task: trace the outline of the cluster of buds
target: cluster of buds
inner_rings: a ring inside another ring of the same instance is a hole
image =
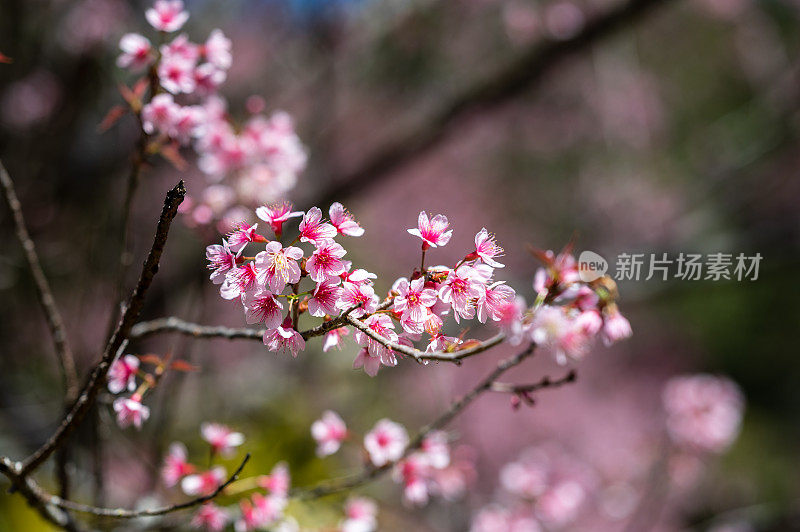
[[[460,497],[464,492],[473,472],[472,461],[462,453],[457,457],[452,457],[447,435],[441,431],[430,432],[422,440],[418,448],[410,449],[408,432],[402,425],[388,419],[380,419],[364,437],[362,451],[371,466],[379,468],[392,466],[394,480],[403,487],[403,498],[407,505],[425,505],[432,494],[451,500]],[[311,427],[311,433],[317,444],[318,456],[327,456],[338,451],[342,443],[353,438],[341,417],[333,411],[326,411]]]
[[[124,429],[132,425],[139,429],[149,417],[150,409],[141,402],[146,394],[157,385],[165,371],[169,369],[180,371],[195,371],[194,367],[182,360],[172,360],[170,355],[163,357],[151,354],[139,357],[129,354],[116,358],[109,369],[107,377],[107,384],[109,392],[116,395],[124,392],[132,392],[129,397],[119,397],[113,401],[113,406],[119,427]],[[141,364],[152,366],[152,370],[145,371]]]
[[[232,64],[231,42],[220,29],[214,29],[204,43],[192,43],[184,33],[165,43],[166,36],[181,29],[189,18],[181,0],[157,0],[152,8],[146,11],[146,20],[159,32],[160,46],[155,46],[143,35],[132,33],[124,35],[119,43],[122,52],[117,61],[119,66],[135,72],[145,71],[145,75],[135,84],[133,90],[122,91],[131,109],[139,118],[148,139],[147,154],[160,153],[179,167],[186,165],[180,154],[180,147],[192,147],[198,156],[197,166],[206,175],[207,185],[199,195],[187,199],[181,207],[189,224],[204,226],[216,221],[218,226],[229,229],[231,220],[240,219],[247,208],[283,197],[295,184],[306,163],[306,151],[295,132],[292,118],[284,112],[276,112],[270,116],[263,114],[264,101],[252,96],[247,105],[250,116],[244,124],[235,124],[227,112],[227,101],[217,93]],[[150,87],[149,100],[145,97],[146,87]]]

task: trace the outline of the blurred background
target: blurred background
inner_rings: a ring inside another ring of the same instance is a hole
[[[513,410],[504,394],[484,396],[450,426],[474,471],[466,495],[410,511],[401,504],[399,488],[387,478],[360,491],[380,500],[380,530],[467,530],[478,509],[503,497],[497,474],[530,447],[556,448],[591,470],[601,486],[565,530],[800,530],[800,363],[797,339],[800,254],[800,3],[794,0],[663,0],[631,15],[619,0],[260,0],[217,2],[189,0],[187,32],[198,41],[219,26],[233,42],[233,65],[222,89],[232,117],[247,118],[246,99],[261,95],[267,109],[291,113],[310,160],[288,197],[300,207],[342,201],[366,230],[364,238],[347,240],[348,259],[379,275],[375,291],[381,294],[418,262],[418,242],[406,233],[420,210],[447,215],[455,231],[450,245],[430,255],[435,263],[455,263],[482,226],[495,233],[507,253],[502,278],[532,302],[535,263],[525,245],[558,250],[574,237],[576,248],[596,251],[613,262],[620,253],[760,253],[763,257],[756,281],[620,281],[621,308],[633,325],[634,337],[609,349],[598,345],[578,368],[578,384],[538,395],[535,406]],[[0,157],[15,181],[29,227],[63,313],[82,376],[98,358],[107,329],[119,254],[119,218],[137,126],[130,116],[103,133],[97,127],[120,98],[116,85],[134,80],[114,64],[121,34],[145,31],[144,3],[118,0],[0,0],[0,52],[14,61],[0,66]],[[163,336],[132,344],[131,353],[175,353],[202,368],[198,373],[169,373],[148,401],[154,414],[140,432],[117,429],[107,396],[75,437],[75,498],[130,508],[155,491],[163,501],[181,497],[158,487],[157,471],[168,443],[178,439],[200,453],[199,422],[220,421],[246,433],[251,472],[267,472],[277,460],[288,460],[296,486],[357,470],[360,460],[356,449],[325,459],[316,458],[308,427],[326,408],[338,411],[357,434],[386,416],[416,431],[476,382],[511,349],[504,347],[458,367],[402,364],[371,379],[351,369],[355,345],[324,353],[316,340],[295,360],[275,356],[258,343]],[[18,457],[39,446],[60,418],[62,390],[48,335],[7,209],[0,213],[0,452]],[[739,384],[747,401],[741,435],[728,452],[688,466],[689,474],[657,474],[665,423],[660,390],[671,376],[696,372],[724,374]],[[219,230],[177,223],[142,317],[173,315],[201,323],[244,326],[240,307],[220,299],[207,277],[203,248],[218,241]],[[184,172],[156,157],[143,174],[133,213],[133,264],[138,264],[148,247],[165,191],[183,177],[191,196],[206,186],[189,153]],[[310,530],[336,525],[343,497],[292,504],[288,511]],[[0,530],[49,530],[22,502],[21,497],[0,493]],[[523,383],[564,371],[542,354],[509,377]],[[609,13],[619,13],[598,31],[585,32]]]

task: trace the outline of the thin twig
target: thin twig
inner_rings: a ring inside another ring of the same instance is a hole
[[[577,378],[577,374],[574,370],[570,370],[566,375],[556,380],[552,380],[547,376],[543,377],[540,381],[529,384],[516,385],[508,383],[494,382],[489,390],[495,392],[516,394],[527,393],[531,393],[543,389],[560,387],[575,382]]]
[[[80,422],[94,402],[111,364],[120,349],[126,342],[131,329],[138,318],[144,303],[144,298],[158,269],[161,256],[167,240],[170,226],[186,193],[183,182],[181,180],[166,196],[153,243],[147,258],[143,265],[139,280],[130,297],[117,326],[108,343],[99,362],[95,367],[70,411],[63,419],[59,427],[46,443],[24,461],[20,475],[25,476],[41,464],[61,445]]]
[[[69,402],[73,400],[77,393],[78,387],[78,378],[73,355],[69,345],[63,320],[55,302],[49,283],[44,273],[33,242],[27,230],[20,203],[15,191],[13,181],[0,160],[0,178],[6,202],[12,213],[17,237],[24,250],[24,254],[35,283],[39,302],[43,309],[52,337],[65,388],[65,394]]]
[[[429,424],[423,427],[404,452],[403,459],[409,455],[421,446],[425,438],[433,431],[441,429],[450,422],[481,394],[489,390],[494,382],[505,372],[521,363],[533,354],[536,346],[532,342],[526,349],[499,363],[495,369],[466,394],[452,404],[449,409]],[[337,493],[358,487],[377,478],[391,469],[397,462],[392,462],[380,467],[368,467],[360,473],[346,477],[321,482],[315,486],[308,488],[299,488],[291,492],[292,497],[304,499],[313,499]]]

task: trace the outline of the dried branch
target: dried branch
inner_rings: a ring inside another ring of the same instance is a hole
[[[20,203],[15,191],[13,181],[0,160],[0,178],[6,202],[12,213],[15,226],[16,236],[23,248],[25,257],[34,280],[37,291],[38,300],[44,311],[46,319],[53,341],[65,388],[65,395],[71,402],[78,392],[78,378],[73,355],[69,345],[62,317],[57,307],[48,281],[44,273],[32,240],[27,230]]]
[[[543,377],[540,381],[530,384],[515,385],[507,383],[496,382],[492,384],[490,391],[503,393],[518,394],[526,394],[548,388],[555,388],[563,386],[567,384],[574,383],[577,379],[577,374],[574,370],[570,370],[566,375],[556,380],[552,380],[547,376]]]
[[[423,441],[431,432],[441,429],[450,422],[481,394],[490,390],[495,381],[505,372],[521,363],[533,354],[536,346],[532,342],[526,349],[499,363],[495,369],[466,394],[451,405],[449,409],[429,424],[422,428],[406,449],[403,458],[407,457],[421,446]],[[360,473],[346,477],[322,482],[310,488],[300,488],[292,491],[291,495],[296,498],[311,499],[322,497],[355,488],[370,482],[390,470],[396,463],[389,463],[380,467],[368,467]]]
[[[61,445],[81,421],[93,403],[104,381],[110,366],[116,356],[127,340],[131,329],[138,318],[144,303],[144,298],[158,269],[161,256],[167,240],[170,226],[186,193],[183,182],[181,181],[167,193],[152,246],[143,266],[138,282],[125,306],[118,324],[107,345],[99,362],[95,367],[70,411],[66,414],[58,428],[46,443],[24,461],[20,473],[23,477],[40,465]]]
[[[41,511],[45,510],[54,518],[49,520],[62,528],[66,526],[66,521],[52,507],[98,516],[125,519],[160,516],[188,509],[202,504],[214,499],[223,493],[226,488],[238,479],[240,475],[251,456],[248,452],[233,474],[210,494],[181,503],[149,510],[131,510],[119,508],[103,508],[70,501],[46,492],[31,478],[23,475],[20,469],[20,465],[12,463],[6,458],[0,459],[0,473],[6,475],[31,504]]]
[[[488,111],[496,108],[533,87],[566,57],[582,52],[596,43],[637,22],[651,11],[670,0],[629,0],[590,20],[579,33],[565,40],[540,42],[530,46],[489,75],[463,88],[430,112],[425,113],[426,121],[406,129],[379,149],[355,170],[338,175],[329,177],[327,188],[308,205],[327,205],[343,197],[365,192],[417,157],[432,151],[447,139],[456,129],[457,122],[476,111]]]

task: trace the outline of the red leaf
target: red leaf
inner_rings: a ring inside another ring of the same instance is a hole
[[[177,360],[171,363],[170,368],[177,371],[188,372],[192,372],[199,371],[199,367],[192,365],[185,361],[181,360]]]
[[[1,52],[0,53],[0,63],[2,63],[9,64],[13,62],[13,59],[5,55]]]
[[[98,131],[102,133],[107,131],[123,116],[128,112],[128,108],[122,105],[116,105],[111,108],[98,126]]]
[[[156,365],[162,364],[162,360],[160,356],[153,354],[146,354],[148,355],[143,355],[139,357],[141,362]]]
[[[177,170],[181,171],[185,170],[188,165],[184,158],[180,155],[178,147],[174,144],[162,146],[161,152],[162,156],[170,162]]]

